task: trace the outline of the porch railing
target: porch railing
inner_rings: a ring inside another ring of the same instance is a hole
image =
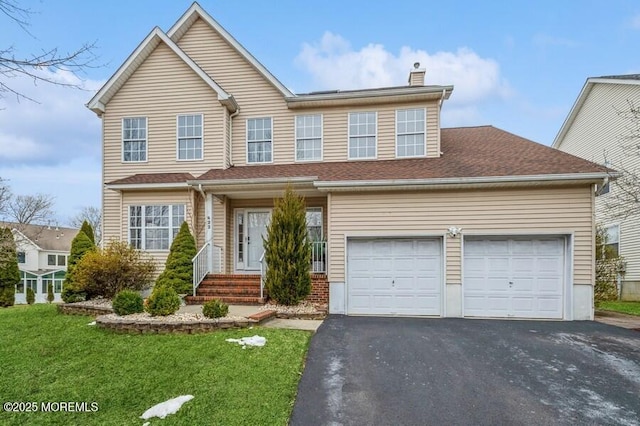
[[[260,298],[263,299],[264,297],[265,273],[266,275],[266,263],[264,259],[265,257],[265,251],[264,251],[259,259],[260,267]]]
[[[193,268],[193,296],[195,296],[197,288],[204,278],[210,271],[209,262],[210,257],[211,243],[205,243],[205,245],[200,249],[196,255],[192,260]]]
[[[311,246],[312,251],[311,262],[311,273],[327,273],[326,262],[326,241],[312,241]]]
[[[193,295],[195,296],[198,287],[208,273],[218,273],[222,272],[222,248],[214,245],[212,247],[211,243],[205,243],[205,245],[203,246],[192,260],[193,268]],[[212,249],[214,253],[210,253]],[[213,262],[209,262],[211,258]]]

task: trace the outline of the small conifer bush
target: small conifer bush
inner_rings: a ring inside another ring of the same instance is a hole
[[[54,301],[55,297],[54,298],[53,284],[49,283],[47,287],[47,301],[48,303],[52,303]]]
[[[213,299],[215,300],[207,301],[203,306],[202,311],[204,316],[208,318],[219,318],[224,317],[228,314],[229,306],[225,303],[217,299]]]
[[[116,295],[112,301],[112,306],[115,314],[122,316],[136,313],[140,313],[144,311],[142,296],[138,292],[131,290],[123,290],[116,294]]]
[[[165,269],[159,276],[156,281],[156,286],[170,286],[179,294],[186,294],[192,292],[193,286],[193,267],[192,260],[197,253],[195,241],[189,229],[187,222],[183,222],[178,233],[172,243],[166,263]]]
[[[146,309],[151,316],[166,316],[175,313],[180,308],[180,298],[173,288],[164,286],[156,286],[148,299]]]
[[[35,294],[31,287],[27,287],[26,296],[26,300],[29,305],[30,305],[34,304],[35,300]]]

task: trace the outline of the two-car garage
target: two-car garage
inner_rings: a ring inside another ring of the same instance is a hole
[[[534,318],[563,319],[564,293],[566,278],[566,238],[559,236],[468,236],[462,239],[462,281],[460,301],[462,317]],[[347,254],[346,313],[353,315],[443,316],[445,303],[445,263],[446,255],[443,244],[444,236],[439,238],[356,238],[347,240]]]

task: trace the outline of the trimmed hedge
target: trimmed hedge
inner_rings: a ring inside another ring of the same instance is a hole
[[[166,316],[177,312],[180,306],[180,298],[174,289],[170,287],[158,286],[160,287],[155,287],[151,295],[147,301],[146,311],[152,316]]]
[[[140,313],[144,311],[144,305],[142,296],[138,292],[131,290],[123,290],[116,294],[116,295],[112,301],[112,306],[114,313],[120,316],[128,315],[136,313]]]
[[[224,317],[228,314],[229,306],[225,303],[219,300],[215,299],[216,300],[207,301],[203,306],[202,311],[204,316],[208,318],[219,318]]]

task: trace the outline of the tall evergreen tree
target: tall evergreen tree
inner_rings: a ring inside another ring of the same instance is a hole
[[[187,222],[183,222],[178,233],[174,239],[170,248],[170,252],[165,265],[165,269],[159,276],[156,282],[156,286],[166,286],[171,287],[179,294],[186,294],[192,292],[193,280],[193,269],[192,260],[197,253],[195,241],[189,229]]]
[[[95,233],[93,228],[90,223],[86,220],[84,220],[80,229],[82,231],[88,236],[90,240],[95,246]]]
[[[66,302],[77,301],[79,293],[83,293],[82,289],[78,289],[74,284],[74,280],[73,276],[75,267],[85,254],[90,251],[95,249],[95,245],[83,230],[81,229],[72,241],[71,245],[70,254],[67,265],[67,270],[63,286],[62,298]]]
[[[5,307],[12,306],[15,302],[15,287],[20,281],[20,273],[18,265],[15,241],[12,233],[9,228],[0,228],[0,307]]]
[[[267,237],[263,242],[265,250],[265,259],[267,266],[265,278],[265,284],[269,296],[279,303],[289,305],[297,304],[310,294],[311,290],[310,264],[311,260],[311,243],[308,238],[306,219],[306,211],[304,199],[296,194],[290,186],[288,186],[282,199],[276,200],[275,206],[267,232]]]

